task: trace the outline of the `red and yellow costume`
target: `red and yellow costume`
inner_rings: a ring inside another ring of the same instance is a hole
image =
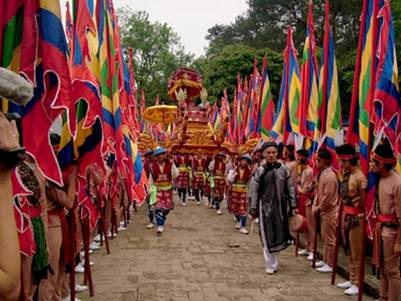
[[[223,160],[223,158],[219,158],[215,160],[215,162],[214,167],[212,172],[214,178],[215,186],[213,190],[213,196],[216,198],[223,198],[226,188],[225,174],[226,172],[226,164]]]
[[[173,195],[173,189],[172,180],[173,182],[172,169],[173,167],[171,161],[164,161],[164,166],[156,162],[152,162],[150,166],[150,173],[152,177],[153,182],[157,189],[157,201],[156,206],[155,204],[156,209],[166,210],[170,210],[174,208]]]
[[[248,212],[248,183],[252,176],[251,171],[249,167],[244,168],[238,167],[236,170],[236,174],[235,179],[230,190],[231,210],[234,215],[239,216],[247,216]]]
[[[189,187],[190,176],[189,171],[190,173],[189,164],[189,160],[188,156],[184,155],[177,155],[175,159],[176,163],[178,167],[179,174],[176,180],[176,184],[177,188],[185,189]]]
[[[206,164],[205,160],[201,159],[195,159],[194,158],[192,167],[193,169],[193,189],[198,190],[199,190],[203,189],[204,185],[204,180],[205,174]]]

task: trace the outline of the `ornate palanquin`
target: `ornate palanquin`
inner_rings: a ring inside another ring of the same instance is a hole
[[[172,153],[181,154],[193,154],[197,153],[206,154],[216,154],[222,151],[231,153],[234,150],[224,143],[224,133],[227,128],[227,123],[224,122],[219,130],[214,131],[209,123],[209,113],[206,100],[207,94],[203,87],[201,75],[191,69],[185,68],[181,68],[174,73],[171,77],[168,84],[169,89],[168,93],[171,98],[178,102],[178,111],[176,124],[176,128],[172,136],[166,141],[166,145]],[[203,103],[200,106],[196,106],[195,99],[200,95]]]
[[[230,154],[243,154],[251,152],[258,143],[258,139],[250,139],[240,146],[234,145],[228,142],[225,138],[228,128],[228,124],[229,120],[222,120],[219,129],[213,129],[209,122],[210,108],[207,102],[207,92],[203,87],[201,75],[194,70],[186,68],[181,68],[174,73],[169,80],[168,85],[168,95],[177,102],[176,118],[174,122],[174,129],[164,142],[155,142],[150,135],[142,133],[139,140],[139,148],[141,152],[154,148],[158,145],[168,148],[172,154],[204,154],[213,155],[222,152]],[[149,113],[149,120],[161,123],[165,126],[169,122],[163,122],[170,118],[155,116],[162,112],[155,107],[147,108],[154,111]],[[200,96],[202,101],[201,105],[196,106],[196,98]],[[163,121],[157,121],[158,118]]]

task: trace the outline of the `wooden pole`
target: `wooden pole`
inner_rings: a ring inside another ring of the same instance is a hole
[[[341,230],[342,222],[341,224],[342,219],[343,209],[343,204],[341,201],[340,203],[338,215],[336,230],[336,237],[334,259],[333,269],[331,277],[331,285],[334,285],[335,283],[336,277],[336,273],[338,261],[339,248],[341,239]]]
[[[362,301],[363,299],[364,282],[365,274],[365,268],[366,252],[366,248],[367,228],[366,215],[364,214],[362,219],[361,221],[362,225],[361,249],[360,266],[359,277],[359,281],[358,290],[359,288],[358,295],[358,301]]]
[[[320,226],[320,221],[319,214],[318,212],[315,216],[315,231],[314,238],[313,253],[312,268],[315,269],[316,267],[316,262],[317,250],[317,246],[318,234]]]
[[[71,254],[74,254],[72,259],[70,273],[69,277],[70,279],[70,295],[71,301],[75,301],[76,296],[75,289],[76,284],[75,263],[76,238],[76,215],[77,203],[75,200],[74,203],[73,207],[69,212],[70,216],[68,222],[69,220],[69,227],[70,231],[69,232],[71,241],[70,246],[70,250]]]
[[[94,295],[94,289],[93,282],[90,265],[89,250],[90,236],[90,232],[89,217],[88,215],[85,219],[81,220],[82,233],[84,248],[84,255],[85,263],[84,267],[85,271],[85,278],[87,279],[89,286],[89,293],[92,298]]]

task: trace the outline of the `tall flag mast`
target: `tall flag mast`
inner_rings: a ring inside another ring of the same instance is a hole
[[[301,97],[301,103],[299,107],[300,112],[298,117],[301,121],[306,120],[306,122],[301,122],[300,127],[300,133],[305,139],[304,143],[307,148],[313,151],[316,147],[316,143],[315,130],[318,119],[318,105],[319,101],[318,80],[318,65],[316,55],[316,51],[315,28],[313,20],[313,1],[310,0],[309,4],[307,24],[306,32],[306,36],[301,67],[301,80],[302,84]]]

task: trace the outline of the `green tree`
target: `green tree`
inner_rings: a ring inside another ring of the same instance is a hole
[[[135,11],[128,7],[118,9],[121,31],[122,43],[124,48],[132,48],[134,52],[134,63],[136,78],[139,88],[144,89],[147,99],[147,104],[154,104],[155,98],[159,93],[161,100],[167,100],[167,85],[168,79],[173,72],[180,67],[190,65],[195,57],[191,54],[186,53],[178,35],[172,28],[165,23],[154,22],[150,22],[148,13],[144,11]]]
[[[269,49],[257,49],[240,44],[224,46],[217,54],[208,58],[204,70],[204,82],[209,94],[209,100],[213,102],[221,98],[224,89],[227,89],[227,92],[231,101],[237,82],[237,76],[239,75],[243,78],[248,77],[253,71],[253,64],[255,57],[258,61],[258,67],[261,67],[263,57],[266,53],[268,59],[269,75],[272,86],[273,94],[277,96],[281,77],[282,55]]]
[[[206,38],[210,41],[210,45],[209,49],[213,52],[215,48],[222,44],[230,44],[241,43],[258,49],[267,47],[273,50],[281,52],[285,45],[285,37],[284,33],[288,26],[292,26],[295,30],[294,36],[295,44],[300,46],[304,43],[308,4],[309,0],[248,0],[249,8],[244,16],[239,16],[233,24],[229,25],[216,25],[208,30],[208,34]],[[336,36],[337,50],[340,55],[357,45],[359,17],[361,8],[361,0],[331,0],[331,23]],[[324,0],[314,0],[314,6],[315,22],[317,29],[317,40],[318,44],[322,44],[322,33],[324,10]]]

